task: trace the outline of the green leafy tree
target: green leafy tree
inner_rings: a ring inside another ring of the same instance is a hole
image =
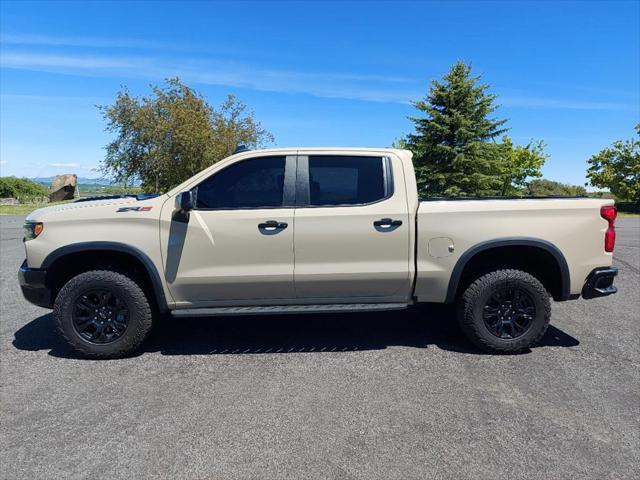
[[[34,182],[25,178],[7,177],[0,177],[0,198],[15,198],[21,202],[30,202],[36,200],[48,199],[49,191],[47,187],[39,183]]]
[[[524,191],[525,195],[538,196],[587,196],[587,191],[583,186],[566,184],[546,179],[535,179],[529,182]]]
[[[621,140],[614,142],[612,146],[604,149],[589,159],[588,164],[587,176],[591,185],[601,188],[607,188],[618,198],[640,204],[640,143],[638,139],[633,138],[625,141]],[[636,132],[640,137],[640,123],[635,128]]]
[[[500,191],[500,195],[516,195],[521,194],[523,190],[533,178],[538,178],[542,176],[541,169],[548,157],[544,150],[545,146],[544,142],[540,141],[531,141],[525,146],[514,145],[512,140],[508,136],[504,136],[501,143],[495,145],[496,154],[494,158],[498,170],[497,174],[502,178],[502,183]]]
[[[248,112],[246,105],[238,101],[234,95],[228,95],[218,111],[213,111],[212,118],[213,129],[215,133],[214,154],[218,159],[224,158],[232,154],[238,145],[242,144],[250,147],[254,147],[273,142],[274,138],[272,134],[263,128],[260,123],[256,121],[252,112]]]
[[[132,96],[126,88],[119,92],[113,105],[99,107],[107,123],[107,131],[115,134],[115,138],[106,146],[106,155],[101,167],[102,173],[113,177],[116,182],[126,185],[140,179],[143,190],[159,192],[168,190],[202,170],[232,153],[239,143],[253,148],[274,139],[271,134],[262,128],[252,112],[248,112],[246,106],[231,94],[217,111],[198,93],[176,78],[166,80],[164,87],[152,86],[151,95],[140,98]]]
[[[454,64],[442,80],[434,80],[425,99],[412,103],[422,116],[409,117],[414,124],[415,132],[407,136],[406,145],[414,154],[414,161],[420,193],[427,196],[442,195],[480,195],[491,194],[501,190],[502,180],[497,174],[495,148],[490,142],[505,132],[505,120],[491,118],[497,107],[494,103],[496,96],[488,92],[489,85],[479,83],[481,77],[472,75],[471,66],[461,61]]]

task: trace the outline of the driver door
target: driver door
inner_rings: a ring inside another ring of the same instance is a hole
[[[173,217],[168,219],[164,209],[174,210],[171,200],[165,204],[162,217],[171,224],[162,230],[162,243],[167,285],[178,306],[219,306],[242,303],[275,304],[294,297],[294,189],[296,156],[267,156],[242,160],[214,173],[195,187],[196,207],[189,212],[188,220]]]

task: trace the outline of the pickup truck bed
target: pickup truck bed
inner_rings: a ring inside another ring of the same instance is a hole
[[[607,223],[603,221],[594,221],[594,212],[599,212],[601,207],[612,202],[606,200],[582,198],[550,198],[546,199],[511,199],[453,200],[420,201],[417,215],[417,277],[415,294],[420,302],[453,302],[456,292],[449,287],[457,282],[467,261],[482,251],[486,257],[485,263],[504,261],[509,251],[512,260],[521,264],[530,263],[528,257],[540,261],[534,252],[545,251],[543,264],[538,266],[539,275],[548,278],[554,286],[551,292],[556,300],[566,300],[581,293],[585,280],[591,271],[603,265],[610,265],[611,255],[596,246],[602,245]]]

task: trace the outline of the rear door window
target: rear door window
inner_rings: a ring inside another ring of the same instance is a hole
[[[375,202],[386,198],[392,192],[387,192],[384,159],[380,157],[350,156],[309,156],[309,205],[316,206],[361,205]]]

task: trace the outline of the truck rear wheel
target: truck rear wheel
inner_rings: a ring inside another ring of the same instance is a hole
[[[84,357],[99,359],[118,358],[131,354],[141,345],[150,332],[153,321],[150,304],[144,292],[135,281],[122,273],[106,270],[96,270],[80,274],[72,278],[62,287],[55,300],[53,314],[57,329],[73,349]]]
[[[467,288],[459,302],[458,309],[458,319],[465,336],[483,351],[497,353],[517,353],[538,343],[544,335],[549,324],[551,309],[549,295],[540,281],[526,272],[510,269],[504,269],[485,274],[476,280]]]

